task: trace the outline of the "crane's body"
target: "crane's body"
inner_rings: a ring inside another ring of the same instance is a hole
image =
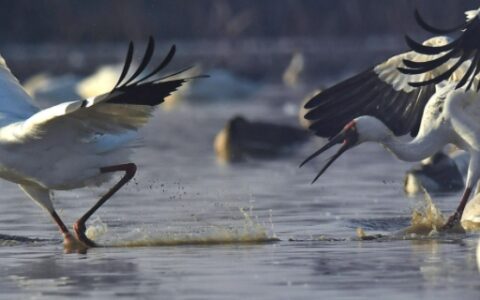
[[[117,84],[109,93],[86,99],[62,102],[42,110],[43,105],[28,95],[6,65],[5,61],[0,55],[0,178],[16,183],[27,195],[48,212],[57,224],[64,236],[64,240],[67,245],[75,245],[82,248],[96,245],[85,236],[85,222],[100,206],[133,177],[136,171],[135,164],[128,162],[130,149],[124,146],[136,136],[136,130],[148,122],[155,107],[163,102],[165,98],[177,89],[187,79],[171,78],[181,72],[160,78],[157,73],[169,63],[175,52],[174,45],[160,64],[152,71],[145,76],[145,70],[153,55],[154,49],[153,38],[150,38],[142,61],[135,71],[129,72],[133,56],[133,44],[130,43],[125,64]],[[55,211],[50,196],[52,190],[68,190],[93,185],[99,185],[110,179],[115,172],[125,172],[124,176],[86,213],[74,225],[75,239]]]
[[[422,160],[434,154],[440,150],[447,144],[454,144],[459,148],[471,153],[478,150],[478,145],[468,125],[461,128],[459,124],[466,124],[469,122],[480,125],[480,96],[476,93],[452,89],[450,85],[445,87],[440,87],[428,102],[424,110],[418,134],[408,142],[396,136],[379,120],[373,117],[360,117],[356,119],[357,129],[362,137],[362,141],[375,141],[381,143],[397,157],[402,160],[413,162]]]
[[[467,12],[467,22],[457,28],[449,30],[440,30],[426,24],[417,12],[416,17],[420,25],[431,32],[442,34],[460,30],[461,36],[455,40],[444,36],[434,37],[420,44],[407,37],[407,42],[413,50],[396,56],[368,70],[342,82],[313,97],[305,106],[308,111],[304,117],[311,122],[310,129],[320,136],[329,138],[329,142],[305,160],[302,165],[338,143],[343,145],[320,171],[314,181],[345,151],[364,142],[379,142],[400,159],[406,161],[419,161],[434,154],[448,144],[453,144],[470,153],[470,159],[465,190],[457,210],[444,227],[449,228],[459,223],[464,208],[480,177],[480,31],[480,10]],[[398,138],[409,133],[415,137],[409,141]]]

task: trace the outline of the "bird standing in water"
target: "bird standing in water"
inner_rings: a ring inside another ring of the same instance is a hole
[[[450,228],[458,224],[466,204],[480,177],[480,96],[479,92],[480,54],[480,10],[466,12],[467,21],[456,28],[445,30],[435,28],[424,21],[418,12],[414,14],[419,25],[431,33],[440,35],[456,33],[460,36],[455,39],[443,36],[434,37],[421,44],[416,42],[407,36],[407,43],[414,50],[396,56],[364,72],[338,84],[313,97],[305,106],[308,111],[304,117],[313,123],[309,128],[318,136],[329,138],[329,142],[305,160],[302,165],[338,143],[343,145],[320,171],[314,181],[344,152],[364,142],[377,142],[382,144],[400,159],[407,161],[419,161],[432,155],[450,143],[470,153],[470,159],[465,189],[457,210],[448,220],[443,229]],[[407,142],[397,137],[410,134],[415,137]]]
[[[129,72],[134,52],[133,44],[130,43],[124,66],[117,85],[108,93],[87,99],[64,102],[42,110],[24,90],[7,66],[4,59],[0,56],[0,177],[18,184],[21,189],[50,214],[63,234],[65,245],[76,245],[87,248],[97,245],[85,236],[85,223],[96,210],[136,174],[136,165],[128,161],[128,154],[120,149],[135,137],[136,129],[147,123],[155,107],[160,104],[187,79],[172,78],[181,72],[162,77],[158,75],[159,71],[169,64],[175,53],[175,45],[171,48],[164,60],[147,74],[146,70],[154,53],[154,40],[150,37],[143,59],[135,71]],[[74,223],[74,237],[55,211],[50,196],[52,190],[67,190],[105,183],[115,172],[124,172],[123,177],[89,210]]]

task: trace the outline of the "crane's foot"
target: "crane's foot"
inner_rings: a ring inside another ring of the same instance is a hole
[[[68,232],[64,234],[64,240],[63,242],[65,253],[73,253],[75,252],[84,254],[87,250],[89,247],[84,244],[84,243],[80,241]]]
[[[85,235],[86,228],[84,222],[81,222],[79,219],[73,226],[76,238],[88,248],[96,247],[97,245]]]

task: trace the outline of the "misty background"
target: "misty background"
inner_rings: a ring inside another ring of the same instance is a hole
[[[328,74],[339,77],[348,69],[362,69],[406,49],[403,35],[408,34],[420,39],[428,37],[416,24],[413,17],[414,10],[418,8],[429,22],[439,27],[450,27],[464,21],[464,11],[478,8],[478,1],[466,0],[379,1],[375,0],[263,0],[259,1],[235,0],[163,0],[70,1],[60,0],[12,1],[2,0],[0,14],[0,51],[16,74],[22,79],[44,70],[57,74],[70,71],[87,75],[99,65],[123,61],[129,40],[133,40],[140,49],[139,56],[150,34],[154,36],[158,45],[157,55],[162,56],[174,42],[178,47],[176,62],[180,65],[201,63],[204,68],[225,68],[253,79],[280,80],[280,74],[288,65],[294,53],[300,53],[305,57],[305,80],[315,82],[317,75]]]

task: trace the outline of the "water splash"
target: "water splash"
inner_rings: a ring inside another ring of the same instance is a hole
[[[92,240],[98,240],[106,234],[108,230],[108,227],[106,223],[102,222],[102,220],[97,216],[89,227],[87,228],[85,233],[88,238]]]
[[[476,232],[480,231],[480,194],[479,194],[468,202],[465,208],[464,215],[463,213],[462,220],[462,225],[465,230],[470,231],[476,231]]]
[[[99,241],[103,245],[111,247],[145,247],[191,245],[208,245],[231,244],[250,244],[274,242],[279,240],[273,231],[266,229],[269,227],[273,230],[273,222],[269,219],[269,224],[262,224],[252,217],[251,212],[250,213],[241,208],[239,210],[243,218],[243,223],[241,226],[217,225],[199,226],[192,230],[185,232],[160,232],[143,228],[138,228],[122,236],[117,236],[112,240],[110,235],[108,240],[103,241],[108,234],[108,226],[99,219],[95,220],[88,228],[86,232],[87,237],[95,241]]]
[[[438,230],[445,224],[446,220],[441,211],[437,208],[432,200],[431,196],[424,189],[424,200],[421,204],[419,208],[413,209],[411,217],[411,222],[410,226],[405,229],[401,230],[398,234],[411,237],[415,237],[416,235],[425,236],[433,236],[438,234]]]
[[[465,234],[465,232],[480,231],[480,195],[471,200],[466,206],[461,223],[451,229],[444,231],[439,231],[447,221],[445,217],[432,200],[431,196],[424,189],[424,196],[423,200],[417,208],[413,209],[409,226],[390,235],[370,235],[366,233],[363,228],[359,227],[356,231],[357,238],[362,240],[385,239],[428,239],[455,234]]]

